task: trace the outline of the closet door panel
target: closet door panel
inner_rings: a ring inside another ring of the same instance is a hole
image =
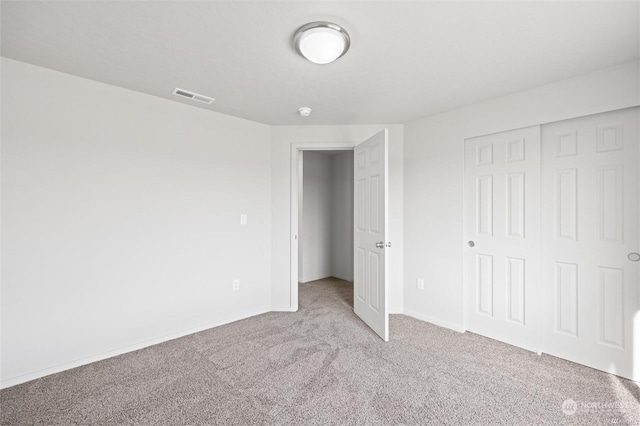
[[[508,343],[535,351],[540,349],[540,323],[539,248],[540,232],[539,228],[540,128],[536,126],[465,140],[465,263],[466,329]]]
[[[541,176],[542,210],[541,222],[542,234],[541,282],[544,287],[543,352],[636,380],[640,379],[639,332],[640,325],[639,262],[634,262],[631,254],[640,251],[638,198],[639,190],[638,107],[549,124],[542,127],[542,172]]]

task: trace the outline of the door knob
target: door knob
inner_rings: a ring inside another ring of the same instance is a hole
[[[388,242],[386,245],[386,247],[390,248],[392,246],[391,242]]]
[[[473,247],[475,246],[475,242],[473,241],[468,241],[468,245],[469,247]]]
[[[380,241],[382,242],[377,242],[376,245],[377,248],[384,248],[385,245],[384,242]]]
[[[640,261],[640,253],[632,252],[627,255],[628,259],[633,262],[637,262]]]

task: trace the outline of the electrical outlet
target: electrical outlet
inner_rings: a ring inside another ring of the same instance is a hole
[[[240,280],[236,279],[234,279],[232,285],[233,292],[234,291],[238,291],[240,287]]]
[[[416,285],[417,289],[422,290],[424,290],[424,279],[420,278],[419,277],[416,281]]]
[[[241,214],[240,217],[240,224],[243,225],[247,225],[248,219],[248,215],[246,214]]]

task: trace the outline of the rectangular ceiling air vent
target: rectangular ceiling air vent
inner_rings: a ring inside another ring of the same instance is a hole
[[[207,104],[213,103],[216,99],[202,95],[185,90],[177,88],[176,87],[172,93],[175,95],[183,97],[190,99]]]

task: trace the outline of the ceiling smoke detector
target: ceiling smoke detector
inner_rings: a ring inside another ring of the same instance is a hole
[[[318,64],[327,64],[336,60],[345,54],[348,50],[350,46],[350,35],[340,26],[333,23],[322,21],[309,23],[299,28],[294,35],[294,45],[299,54],[311,62]]]
[[[312,109],[308,107],[302,107],[298,109],[298,114],[303,117],[309,117],[312,111]]]

